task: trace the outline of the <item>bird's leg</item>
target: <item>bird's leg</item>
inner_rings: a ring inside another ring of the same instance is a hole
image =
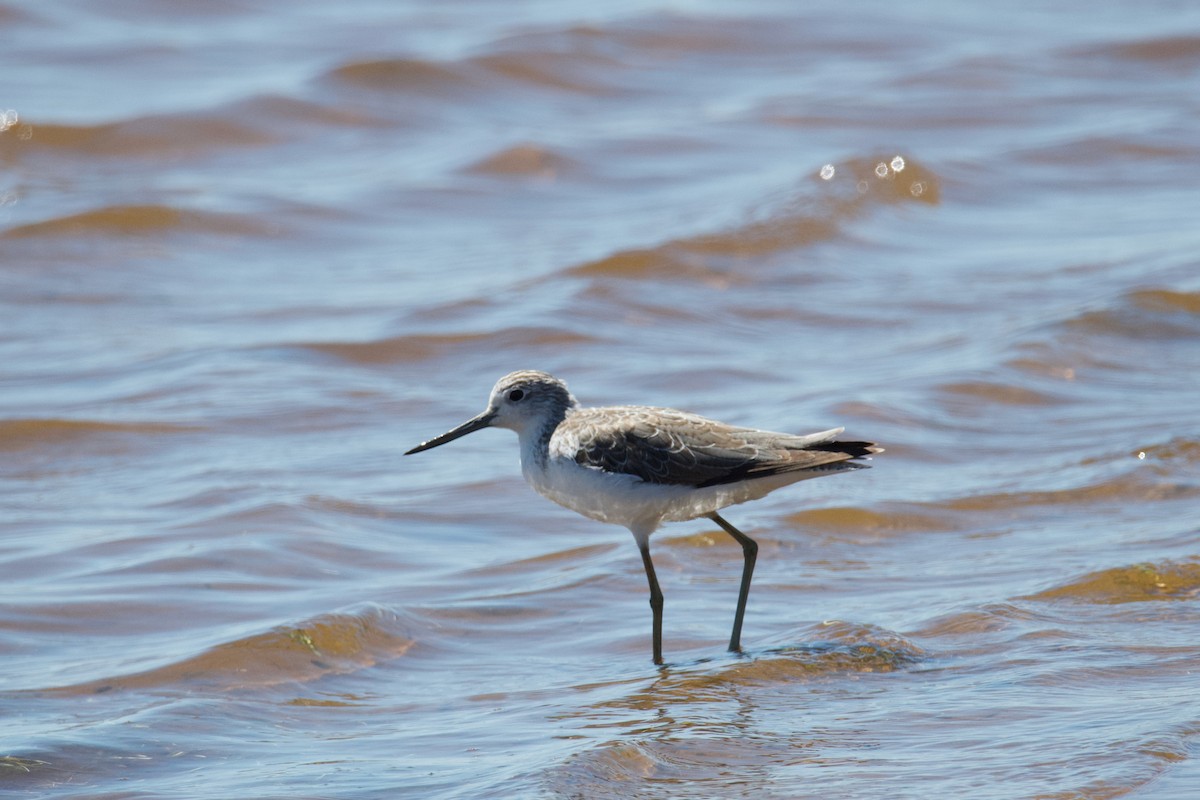
[[[657,665],[663,665],[662,650],[662,634],[663,596],[659,586],[647,543],[639,546],[650,589],[650,604],[653,614],[652,636],[653,658],[653,663]]]
[[[715,512],[711,512],[708,516],[735,539],[743,548],[744,564],[734,624],[728,649],[732,652],[741,652],[740,638],[747,601],[758,550],[758,546],[756,542],[744,534]]]

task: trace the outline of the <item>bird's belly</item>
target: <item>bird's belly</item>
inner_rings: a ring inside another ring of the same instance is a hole
[[[726,506],[761,497],[780,484],[770,481],[742,483],[700,488],[683,485],[658,484],[646,482],[635,476],[609,472],[564,461],[550,462],[545,469],[525,469],[525,476],[530,485],[544,497],[589,518],[635,529],[652,530],[662,522],[690,520],[710,513]]]
[[[526,472],[526,478],[533,488],[546,498],[589,518],[628,527],[648,523],[657,524],[663,499],[658,493],[644,491],[651,486],[633,476],[610,473],[569,463],[561,463],[542,470]]]

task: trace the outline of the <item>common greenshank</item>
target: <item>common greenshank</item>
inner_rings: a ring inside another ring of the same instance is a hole
[[[883,449],[870,442],[835,440],[842,427],[806,435],[784,434],[730,425],[669,408],[634,406],[582,408],[564,382],[544,372],[527,370],[508,373],[493,387],[486,410],[466,422],[407,451],[407,455],[427,450],[486,427],[508,428],[518,433],[523,476],[542,496],[592,519],[627,526],[638,544],[649,584],[654,664],[662,664],[662,627],[663,599],[649,550],[650,535],[664,522],[708,517],[736,540],[743,548],[744,564],[729,651],[739,652],[742,625],[758,549],[755,542],[716,513],[720,508],[760,498],[778,488],[804,479],[867,467],[861,461]]]

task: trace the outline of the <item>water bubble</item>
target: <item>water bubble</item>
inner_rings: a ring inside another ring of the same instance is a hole
[[[866,180],[859,180],[856,186],[858,192],[864,194],[868,192],[869,186]]]
[[[825,164],[820,170],[819,174],[822,179],[827,181],[833,178],[836,171],[834,165],[830,164]]]
[[[1145,460],[1147,454],[1143,451],[1139,451],[1137,454],[1137,458],[1140,460]]]
[[[891,167],[894,172],[902,172],[906,165],[905,159],[898,155],[893,158],[890,164]]]
[[[888,174],[888,166],[885,162],[880,162],[875,168],[875,174],[880,178],[886,178]]]
[[[19,119],[18,112],[14,109],[8,109],[0,113],[0,133],[16,125]]]
[[[925,192],[925,182],[917,181],[911,184],[910,189],[910,193],[915,197],[919,197]]]

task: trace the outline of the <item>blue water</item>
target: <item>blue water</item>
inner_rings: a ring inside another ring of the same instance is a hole
[[[187,10],[151,3],[0,3],[0,112],[0,296],[0,794],[35,797],[589,798],[604,797],[1191,798],[1196,784],[1195,634],[1200,617],[1200,420],[1195,409],[1200,351],[1200,237],[1190,176],[1198,159],[1200,16],[1189,4],[972,6],[784,3],[403,4],[222,4]],[[805,483],[725,514],[761,544],[740,657],[725,652],[742,558],[736,544],[707,521],[665,526],[652,541],[666,600],[665,669],[652,666],[645,575],[629,534],[556,508],[522,484],[513,436],[492,430],[408,459],[401,452],[481,411],[493,381],[514,368],[550,369],[586,404],[665,404],[756,427],[805,432],[840,425],[887,448],[868,471]]]

